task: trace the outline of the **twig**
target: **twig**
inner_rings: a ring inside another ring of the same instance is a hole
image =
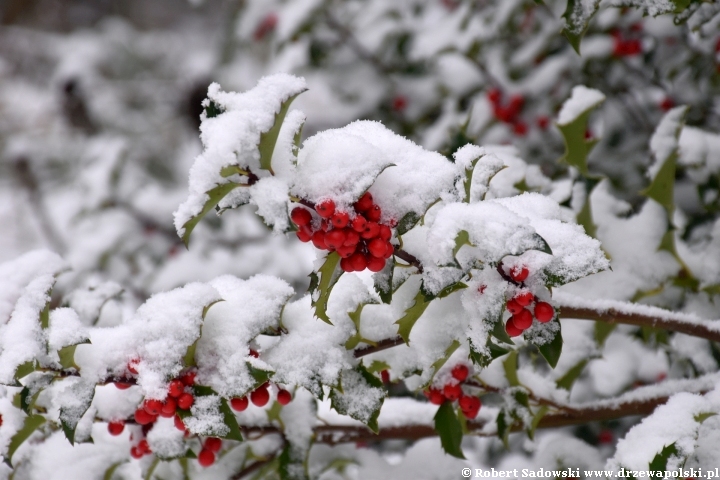
[[[413,255],[405,251],[400,248],[395,248],[394,255],[410,264],[411,265],[417,268],[419,273],[422,273],[423,271],[422,263]]]

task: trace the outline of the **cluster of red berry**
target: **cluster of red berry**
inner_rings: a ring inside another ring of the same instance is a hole
[[[525,102],[523,95],[514,95],[510,96],[509,101],[507,105],[503,105],[503,94],[501,90],[497,88],[491,88],[487,94],[488,100],[492,103],[494,115],[498,120],[512,125],[513,131],[516,135],[523,136],[527,134],[528,128],[527,124],[519,118],[520,113]]]
[[[444,386],[442,390],[433,388],[424,391],[425,395],[431,403],[438,405],[442,404],[446,401],[452,402],[457,401],[461,410],[466,418],[471,419],[476,418],[482,404],[480,398],[464,394],[461,383],[465,381],[469,375],[469,370],[467,366],[463,364],[458,364],[452,369],[451,373],[453,378],[457,382],[451,381]]]
[[[642,53],[642,43],[640,38],[624,38],[622,34],[619,30],[615,30],[611,33],[614,38],[613,56],[617,57],[632,56]],[[639,31],[636,27],[630,29],[634,31]]]
[[[208,437],[203,444],[203,447],[198,455],[198,462],[201,466],[205,467],[209,467],[215,462],[216,458],[216,454],[221,450],[222,446],[222,441],[220,438],[212,437]]]
[[[252,392],[248,401],[248,396],[232,398],[230,402],[232,408],[236,411],[240,412],[246,410],[250,402],[259,407],[265,406],[270,399],[269,384],[266,382]],[[292,400],[292,396],[289,391],[278,387],[277,400],[283,406],[288,404]]]
[[[334,201],[329,199],[318,203],[314,208],[320,220],[314,219],[310,210],[303,207],[295,207],[291,213],[291,219],[299,228],[296,236],[303,242],[312,241],[315,247],[322,250],[337,251],[342,258],[340,265],[345,272],[362,271],[366,268],[376,273],[383,269],[387,260],[394,254],[394,248],[390,241],[392,234],[391,225],[380,223],[382,212],[380,207],[373,203],[372,195],[367,191],[353,206],[354,212],[337,210]]]
[[[534,318],[543,323],[548,322],[554,318],[555,313],[553,308],[548,302],[540,302],[531,291],[523,291],[507,301],[506,306],[507,309],[512,315],[505,326],[507,334],[512,337],[519,336],[525,330],[531,327],[533,320],[533,313],[530,309],[534,302]],[[524,266],[515,266],[510,271],[510,277],[517,282],[522,282],[529,276],[529,270]]]

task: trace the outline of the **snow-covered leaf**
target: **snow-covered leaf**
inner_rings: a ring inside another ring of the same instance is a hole
[[[315,309],[315,315],[322,320],[331,325],[332,323],[327,315],[327,304],[332,289],[339,279],[343,272],[339,265],[340,263],[340,255],[336,252],[330,252],[327,256],[322,266],[318,269],[318,273],[313,273],[314,280],[311,280],[310,289],[312,304]]]
[[[338,413],[349,416],[365,424],[374,432],[378,433],[378,425],[377,420],[386,394],[381,381],[371,373],[363,365],[358,365],[355,369],[342,371],[341,385],[340,389],[333,389],[330,396],[332,406]]]
[[[565,152],[562,159],[570,165],[576,167],[582,175],[588,176],[587,157],[594,143],[591,139],[586,139],[587,121],[592,110],[600,105],[605,99],[605,95],[597,90],[588,88],[582,85],[574,86],[570,99],[565,101],[558,117],[557,126],[561,132],[565,143]],[[570,0],[567,7],[570,8],[570,4],[575,2]],[[582,1],[578,0],[577,5]],[[582,0],[583,3],[588,0]]]

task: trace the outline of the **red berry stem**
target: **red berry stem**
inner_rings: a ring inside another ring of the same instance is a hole
[[[405,251],[400,248],[396,247],[394,251],[394,255],[403,260],[411,265],[416,267],[421,274],[423,271],[422,263],[413,255]]]

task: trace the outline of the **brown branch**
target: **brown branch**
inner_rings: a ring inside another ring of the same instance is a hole
[[[354,356],[357,358],[384,350],[403,344],[404,340],[399,336],[391,338],[382,340],[378,342],[374,345],[365,346],[354,350]]]
[[[421,274],[423,271],[422,263],[413,255],[405,251],[400,248],[395,248],[394,255],[403,260],[411,265],[416,267]]]
[[[248,475],[268,464],[275,460],[277,454],[263,460],[259,460],[244,468],[239,472],[231,477],[230,476],[230,480],[239,480]]]
[[[589,307],[567,306],[560,303],[560,316],[569,319],[579,319],[600,321],[612,324],[625,324],[650,327],[673,331],[713,341],[720,342],[720,332],[715,328],[716,322],[706,321],[691,322],[683,320],[679,314],[677,319],[662,317],[630,312],[625,312],[614,309],[600,309]]]

